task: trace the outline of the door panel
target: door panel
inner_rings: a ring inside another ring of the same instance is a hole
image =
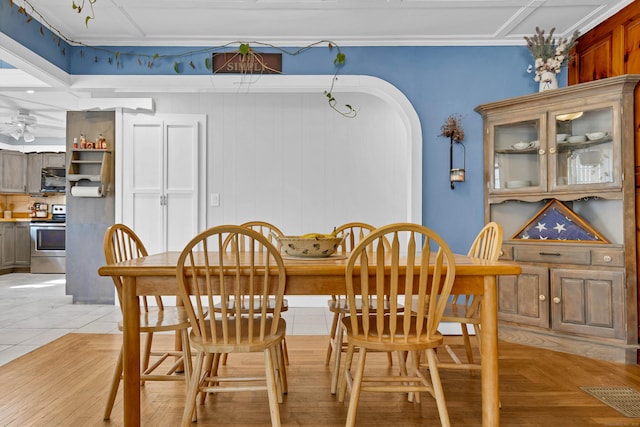
[[[587,335],[614,338],[624,338],[624,273],[620,271],[601,271],[566,269],[551,269],[552,327],[559,331],[578,333]]]
[[[518,276],[502,276],[498,278],[498,318],[502,320],[544,327],[548,327],[549,323],[548,300],[548,269],[544,267],[522,265],[522,273]]]
[[[204,126],[205,116],[166,115],[149,117],[129,116],[125,115],[125,133],[123,163],[123,222],[131,226],[139,235],[150,253],[155,253],[168,250],[180,251],[188,241],[200,231],[199,194],[199,186],[200,174],[199,159],[204,137],[200,135],[200,127]]]

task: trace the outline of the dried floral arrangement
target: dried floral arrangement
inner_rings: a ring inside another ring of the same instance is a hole
[[[464,131],[461,125],[462,117],[459,115],[451,114],[447,119],[444,124],[441,128],[441,136],[447,137],[456,142],[461,142],[464,138]]]
[[[579,32],[576,30],[570,39],[564,38],[554,38],[555,27],[550,30],[548,36],[545,37],[545,31],[536,26],[536,34],[530,37],[525,36],[524,38],[527,42],[527,46],[534,59],[535,63],[533,67],[529,66],[529,73],[535,68],[535,75],[534,80],[539,82],[543,72],[552,72],[557,74],[561,72],[562,67],[566,65],[570,58],[569,52],[577,43]]]

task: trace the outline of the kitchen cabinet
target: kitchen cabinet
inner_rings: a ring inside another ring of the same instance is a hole
[[[30,194],[41,194],[42,178],[42,169],[46,167],[51,167],[66,168],[66,153],[62,152],[34,152],[27,154],[27,161],[26,192]]]
[[[15,252],[15,265],[27,267],[30,266],[31,252],[30,223],[25,221],[26,222],[15,222],[15,244],[14,248]]]
[[[553,329],[554,331],[572,333],[588,336],[605,338],[624,339],[624,282],[623,253],[620,247],[613,245],[591,245],[581,244],[577,247],[547,243],[523,242],[511,242],[503,245],[503,259],[515,260],[523,266],[522,275],[512,276],[498,282],[499,296],[498,307],[500,320],[521,324]]]
[[[12,267],[15,263],[15,244],[16,240],[15,235],[15,223],[5,223],[1,224],[2,228],[2,244],[3,248],[2,253],[2,267]]]
[[[62,152],[43,152],[42,155],[42,167],[59,167],[63,168],[66,167],[66,153]]]
[[[0,256],[3,268],[22,267],[29,267],[31,254],[30,249],[30,237],[29,222],[8,222],[0,224],[0,238],[2,247]]]
[[[41,171],[43,167],[43,160],[42,153],[27,153],[27,193],[32,194],[41,194]]]
[[[627,75],[480,105],[475,109],[483,116],[485,152],[485,220],[499,222],[504,229],[503,259],[520,263],[524,269],[521,275],[499,278],[499,315],[502,339],[566,351],[591,357],[619,362],[636,363],[638,353],[636,226],[635,216],[636,196],[634,185],[634,91],[640,75]],[[596,231],[597,238],[562,237],[563,224],[549,224],[549,228],[558,227],[558,237],[534,237],[523,231],[540,226],[553,199],[563,204],[569,222]]]
[[[0,154],[0,166],[1,170],[0,177],[0,193],[26,193],[26,176],[27,164],[26,155],[23,153],[15,151],[2,151]]]

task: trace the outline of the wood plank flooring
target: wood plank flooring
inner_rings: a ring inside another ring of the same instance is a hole
[[[102,421],[102,415],[110,379],[121,341],[121,335],[69,334],[0,368],[0,426],[22,427],[27,426],[122,426],[122,392],[121,388],[110,421]],[[640,426],[640,418],[628,418],[581,390],[581,386],[627,386],[640,390],[640,366],[628,366],[596,361],[576,356],[500,342],[501,426]],[[323,364],[327,339],[322,336],[289,336],[289,393],[281,407],[281,419],[284,426],[343,426],[346,418],[347,407],[330,394],[330,368]],[[397,426],[440,426],[433,398],[424,394],[421,404],[408,403],[403,395],[377,394],[363,394],[357,420],[360,426],[392,425]],[[198,408],[199,421],[193,426],[270,426],[266,392],[215,395]],[[441,371],[452,426],[481,426],[480,377],[467,372]],[[183,405],[183,383],[146,383],[142,390],[143,426],[175,426],[179,424]],[[261,355],[232,355],[226,369],[262,369]],[[388,370],[385,354],[373,354],[370,358],[372,369]],[[172,336],[165,335],[157,337],[168,345],[174,341]],[[455,348],[460,349],[458,336],[447,339]]]

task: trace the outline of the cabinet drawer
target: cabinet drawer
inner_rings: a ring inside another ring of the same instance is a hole
[[[603,266],[620,267],[624,266],[624,254],[623,250],[619,250],[608,248],[604,248],[600,249],[592,249],[591,251],[592,265],[597,266]]]
[[[547,248],[539,246],[535,247],[514,247],[514,261],[532,262],[562,264],[568,264],[589,265],[591,262],[591,252],[589,248],[562,248],[557,246]]]
[[[499,259],[508,261],[513,260],[513,247],[509,245],[503,245],[501,249],[501,251]]]

